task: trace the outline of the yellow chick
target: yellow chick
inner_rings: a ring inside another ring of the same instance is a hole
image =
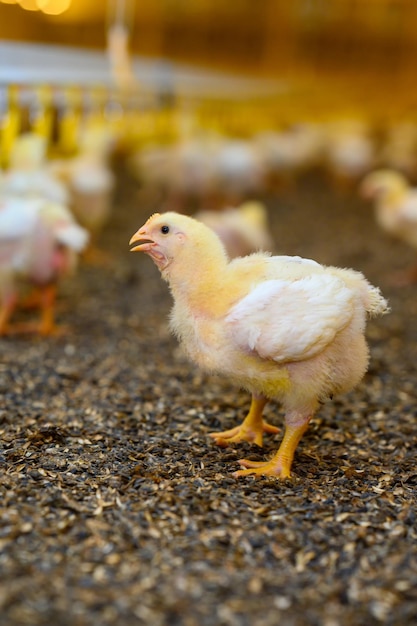
[[[253,201],[248,201],[237,207],[230,207],[221,211],[207,210],[198,212],[194,217],[214,230],[218,235],[222,241],[230,258],[244,256],[253,252],[261,250],[270,250],[273,245],[268,228],[268,221],[266,208],[261,202]]]
[[[415,177],[417,165],[417,125],[412,121],[406,121],[402,120],[394,123],[387,130],[384,143],[380,150],[380,160],[384,168],[394,169],[401,172],[407,176]]]
[[[361,194],[364,198],[374,200],[377,222],[381,228],[390,234],[417,249],[417,189],[410,187],[404,175],[393,170],[377,170],[365,177],[361,184],[360,189]],[[417,281],[417,267],[413,267],[396,282],[407,283]]]
[[[323,266],[311,260],[286,256],[270,256],[266,252],[230,260],[218,236],[208,227],[192,218],[172,212],[154,215],[131,237],[132,250],[143,251],[150,256],[169,285],[174,301],[171,317],[171,329],[179,339],[190,359],[206,371],[226,376],[252,393],[252,403],[248,415],[239,427],[210,435],[222,446],[230,442],[249,441],[262,446],[263,432],[276,432],[276,428],[262,420],[262,412],[269,398],[280,402],[285,410],[285,434],[277,453],[267,462],[239,461],[245,469],[236,472],[235,476],[250,474],[269,475],[281,478],[289,477],[295,450],[320,402],[336,393],[349,391],[361,380],[368,366],[368,349],[364,334],[367,315],[378,315],[387,312],[387,303],[377,288],[369,284],[361,273],[350,270]]]

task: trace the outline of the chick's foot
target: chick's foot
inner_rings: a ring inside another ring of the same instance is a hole
[[[263,433],[277,434],[280,429],[264,421],[255,429],[253,425],[249,425],[244,422],[241,425],[226,431],[209,433],[209,436],[214,439],[216,444],[222,447],[226,447],[231,443],[245,442],[254,443],[260,447],[263,445]]]
[[[209,434],[219,446],[225,447],[231,443],[246,441],[250,443],[254,443],[262,448],[263,441],[263,432],[276,434],[279,429],[263,420],[262,413],[267,401],[265,397],[261,395],[253,394],[252,397],[250,409],[248,414],[241,425],[229,430],[221,432]]]
[[[267,462],[256,462],[244,459],[238,462],[247,469],[237,471],[232,475],[239,477],[253,474],[263,476],[274,476],[283,479],[290,477],[290,471],[296,448],[302,436],[307,429],[311,416],[308,416],[294,423],[287,423],[283,440],[277,452],[271,460]]]
[[[290,478],[290,465],[292,464],[285,459],[279,459],[274,458],[268,462],[257,462],[244,459],[238,462],[239,464],[248,469],[239,470],[233,473],[233,477],[238,477],[250,475],[261,476],[273,476],[282,479]]]

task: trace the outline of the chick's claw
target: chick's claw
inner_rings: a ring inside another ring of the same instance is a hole
[[[222,447],[225,447],[231,443],[245,442],[254,443],[260,447],[263,445],[263,433],[277,434],[280,429],[263,420],[261,426],[258,428],[249,427],[244,423],[232,429],[226,431],[209,433],[209,436],[214,439],[216,444]]]
[[[233,477],[240,477],[249,475],[262,476],[271,476],[282,479],[290,478],[290,464],[282,460],[273,459],[267,462],[257,462],[244,459],[238,463],[247,469],[239,470],[233,473]]]

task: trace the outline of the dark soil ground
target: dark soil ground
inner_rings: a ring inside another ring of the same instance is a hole
[[[141,206],[134,182],[124,180],[113,219],[101,239],[109,254],[108,267],[81,267],[78,274],[61,286],[59,320],[70,327],[67,335],[51,338],[12,337],[0,339],[0,455],[1,477],[0,530],[0,623],[9,626],[27,625],[94,626],[145,624],[155,626],[337,626],[408,625],[417,621],[417,475],[415,456],[417,429],[416,381],[417,363],[417,287],[391,288],[388,274],[412,261],[413,253],[403,243],[392,241],[375,226],[372,212],[351,192],[333,192],[323,180],[310,179],[268,200],[277,250],[363,271],[390,301],[392,313],[367,325],[371,356],[369,372],[356,390],[323,406],[298,448],[291,481],[231,477],[242,456],[264,459],[276,451],[280,436],[267,436],[263,450],[248,444],[223,449],[216,447],[206,433],[239,424],[249,405],[249,397],[223,380],[203,375],[185,360],[167,329],[170,294],[149,257],[129,253],[128,238],[158,206]],[[271,403],[265,417],[279,425],[283,416]]]

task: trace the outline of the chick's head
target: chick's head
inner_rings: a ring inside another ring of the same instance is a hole
[[[365,199],[374,200],[388,199],[393,200],[400,199],[406,191],[408,187],[405,177],[400,173],[394,170],[382,169],[373,172],[367,175],[363,180],[360,187],[360,193]]]
[[[226,257],[225,250],[218,237],[212,230],[197,220],[174,212],[160,214],[155,212],[146,222],[132,237],[129,244],[137,244],[130,251],[142,251],[149,255],[163,274],[169,273],[173,265],[183,265],[190,264],[192,268],[203,250],[205,258],[214,257],[212,258]]]

